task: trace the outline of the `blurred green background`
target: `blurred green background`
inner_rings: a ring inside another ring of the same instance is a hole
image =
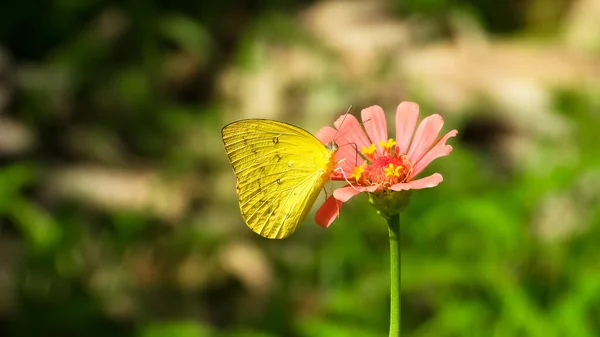
[[[388,325],[388,246],[386,225],[368,205],[365,195],[352,199],[329,230],[319,228],[311,215],[293,236],[280,242],[263,239],[246,228],[238,212],[234,178],[220,139],[221,126],[241,118],[270,118],[294,123],[314,133],[353,105],[353,114],[372,104],[382,105],[391,121],[397,104],[405,100],[419,102],[422,116],[439,112],[447,121],[444,130],[459,129],[451,156],[436,160],[425,173],[441,172],[446,180],[437,188],[414,192],[410,207],[402,216],[403,336],[600,336],[600,57],[600,0],[571,0],[249,1],[144,1],[74,0],[32,1],[3,0],[0,4],[0,336],[128,336],[151,337],[387,336]]]

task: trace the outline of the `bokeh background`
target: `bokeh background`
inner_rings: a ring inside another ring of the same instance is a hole
[[[386,336],[388,327],[388,247],[386,226],[361,195],[345,205],[339,219],[327,231],[315,225],[312,214],[291,238],[280,241],[264,240],[247,229],[238,212],[234,178],[220,139],[221,126],[241,118],[268,118],[291,122],[314,133],[353,105],[353,114],[374,103],[383,106],[391,120],[397,104],[404,100],[419,102],[422,115],[440,113],[447,121],[444,130],[459,129],[451,156],[436,160],[427,172],[442,172],[445,180],[438,188],[416,192],[402,218],[403,335],[408,336],[600,336],[600,31],[600,0],[401,0],[309,1],[305,0],[235,1],[146,0],[134,1],[86,0],[25,1],[3,0],[0,5],[0,336],[126,336],[155,337]]]

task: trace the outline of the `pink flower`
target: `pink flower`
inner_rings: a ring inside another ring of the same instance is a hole
[[[317,134],[317,138],[324,144],[334,140],[340,145],[336,157],[338,167],[331,176],[331,180],[343,180],[351,183],[334,191],[316,213],[316,222],[323,227],[328,227],[339,214],[342,204],[361,192],[380,194],[435,187],[444,180],[439,172],[420,179],[414,179],[420,173],[435,159],[449,154],[452,150],[452,146],[445,144],[448,139],[457,135],[458,131],[454,129],[438,139],[438,135],[444,123],[442,117],[436,113],[422,120],[416,129],[420,106],[411,102],[402,102],[396,109],[396,139],[388,138],[386,118],[383,109],[377,105],[361,110],[362,124],[351,114],[342,116],[334,123],[335,127],[323,127]]]

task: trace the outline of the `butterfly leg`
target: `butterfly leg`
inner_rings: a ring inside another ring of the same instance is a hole
[[[334,172],[339,170],[344,178],[344,179],[354,190],[358,191],[358,190],[348,179],[345,173],[341,167],[339,165],[338,167],[334,169]],[[347,158],[343,158],[342,160],[338,162],[338,164],[344,161]]]

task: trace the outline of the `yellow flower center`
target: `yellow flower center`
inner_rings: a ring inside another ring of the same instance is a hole
[[[361,165],[357,167],[354,167],[353,172],[350,177],[352,179],[356,179],[354,180],[358,181],[361,179],[362,175],[364,172],[364,165]]]
[[[363,147],[361,153],[367,156],[368,157],[372,157],[376,150],[376,148],[375,144],[371,144],[370,147]]]
[[[380,147],[384,149],[384,153],[376,153],[376,144],[372,144],[368,147],[364,147],[361,152],[367,159],[363,164],[354,168],[351,178],[361,185],[380,185],[386,188],[398,183],[408,182],[412,169],[412,165],[405,154],[397,154],[396,140],[391,139],[379,143]]]
[[[392,163],[390,163],[388,168],[385,168],[384,170],[386,177],[400,177],[400,170],[404,167],[400,165],[396,166]]]
[[[397,143],[396,142],[394,139],[388,139],[388,141],[387,142],[383,141],[380,142],[380,146],[385,149],[386,153],[391,154],[392,154],[392,150],[394,150]]]

